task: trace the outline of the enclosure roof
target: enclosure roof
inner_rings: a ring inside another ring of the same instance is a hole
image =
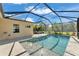
[[[26,21],[37,22],[41,22],[41,21],[45,23],[46,24],[61,23],[68,22],[72,22],[72,21],[76,22],[78,17],[79,17],[79,4],[75,3],[77,4],[73,3],[75,4],[72,3],[68,4],[70,3],[66,4],[68,3],[61,3],[63,4],[57,3],[28,3],[24,4],[23,2],[23,4],[9,3],[5,3],[4,2],[3,7],[4,16],[8,18],[20,19]]]

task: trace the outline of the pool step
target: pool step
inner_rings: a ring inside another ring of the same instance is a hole
[[[32,55],[44,47],[40,47],[40,48],[33,52],[28,55]]]
[[[37,44],[33,43],[34,44],[30,43],[28,42],[26,43],[22,43],[22,45],[26,51],[27,51],[29,55],[34,56],[44,56],[42,55],[47,56],[59,56],[57,54],[51,51],[50,50],[43,47]],[[25,56],[26,53],[27,52],[23,53]],[[31,46],[30,47],[31,44],[33,45]],[[43,54],[42,52],[43,50]]]
[[[29,54],[28,51],[25,51],[20,53],[14,56],[26,56],[31,55],[35,53],[44,47],[40,47],[40,48],[35,51],[34,51]]]
[[[32,54],[36,51],[37,51],[43,47],[37,44],[36,44],[32,43],[34,44],[27,42],[26,43],[22,43],[22,45],[26,51],[30,54]]]
[[[41,48],[41,49],[37,51],[37,52],[32,54],[31,56],[59,56],[57,54],[53,52],[48,49],[44,48]]]

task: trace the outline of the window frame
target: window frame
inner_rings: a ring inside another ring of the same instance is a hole
[[[13,33],[20,33],[20,31],[19,24],[13,24]]]

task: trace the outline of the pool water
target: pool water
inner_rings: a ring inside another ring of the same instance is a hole
[[[35,42],[45,47],[46,48],[47,48],[59,55],[64,55],[65,50],[67,46],[69,39],[69,37],[63,36],[51,36],[53,35],[49,36],[44,40],[37,42]]]
[[[57,54],[56,54],[61,56],[64,55],[64,52],[65,52],[69,39],[69,38],[68,36],[59,36],[59,35],[54,36],[54,35],[48,35],[48,36],[44,36],[44,38],[43,37],[37,38],[38,41],[36,41],[32,43],[36,43],[44,47],[44,48],[46,48]],[[42,39],[42,40],[39,40],[39,39]],[[33,40],[33,39],[30,39]],[[46,38],[45,38],[46,37]],[[32,42],[32,41],[31,41]]]

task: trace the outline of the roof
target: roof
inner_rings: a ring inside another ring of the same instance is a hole
[[[29,21],[17,19],[12,18],[4,17],[6,19],[18,21],[27,22],[32,23],[34,23]]]

